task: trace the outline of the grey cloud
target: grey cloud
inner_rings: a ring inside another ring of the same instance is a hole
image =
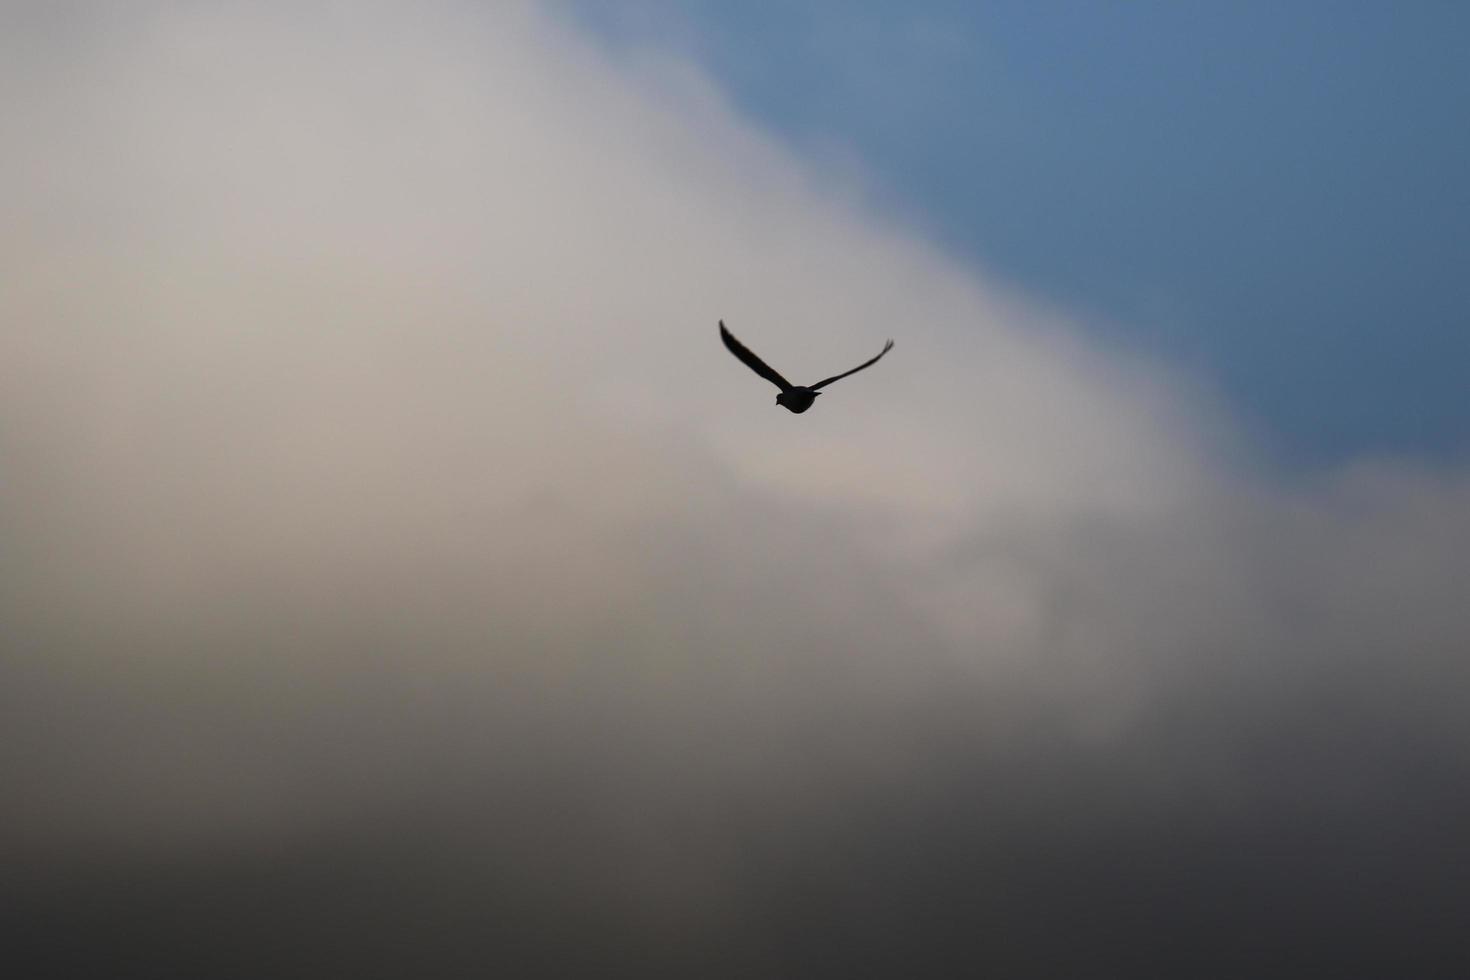
[[[5,919],[29,950],[66,968],[245,975],[622,972],[700,974],[1265,974],[1441,972],[1457,949],[1467,800],[1465,713],[1470,486],[1463,471],[1376,460],[1291,488],[1251,461],[1222,411],[1166,366],[1090,346],[1069,324],[954,265],[738,119],[694,69],[662,58],[616,63],[538,9],[455,5],[266,8],[202,3],[5,14],[0,312],[0,709]],[[801,419],[788,418],[719,346],[716,316],[796,374],[898,337],[896,352]]]

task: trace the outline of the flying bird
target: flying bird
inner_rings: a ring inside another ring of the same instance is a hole
[[[873,365],[895,345],[890,338],[879,354],[855,368],[808,386],[793,385],[742,344],[730,333],[721,319],[719,326],[722,340],[727,349],[757,374],[776,385],[782,391],[776,398],[776,403],[794,413],[803,413],[812,406],[823,387]]]

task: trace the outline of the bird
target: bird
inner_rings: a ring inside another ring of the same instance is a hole
[[[779,387],[782,392],[776,396],[776,404],[796,414],[804,413],[812,406],[823,387],[873,365],[894,347],[894,341],[889,339],[879,354],[855,368],[808,386],[793,385],[737,340],[720,319],[719,324],[720,334],[725,347],[754,372]]]

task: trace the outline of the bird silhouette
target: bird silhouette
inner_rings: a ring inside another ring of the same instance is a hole
[[[873,365],[895,345],[890,338],[879,354],[855,368],[808,386],[793,385],[737,340],[728,330],[721,319],[719,326],[722,340],[727,349],[758,375],[779,387],[782,391],[776,398],[776,403],[794,413],[803,413],[812,406],[823,387]]]

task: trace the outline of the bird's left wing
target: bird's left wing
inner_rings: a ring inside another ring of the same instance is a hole
[[[872,365],[882,358],[894,346],[894,342],[890,339],[886,343],[883,349],[877,356],[850,370],[838,375],[829,378],[810,386],[811,390],[817,390],[827,385],[864,369]]]
[[[721,337],[727,349],[760,376],[775,384],[784,392],[791,390],[792,386],[788,381],[739,342],[720,321],[719,325]]]

